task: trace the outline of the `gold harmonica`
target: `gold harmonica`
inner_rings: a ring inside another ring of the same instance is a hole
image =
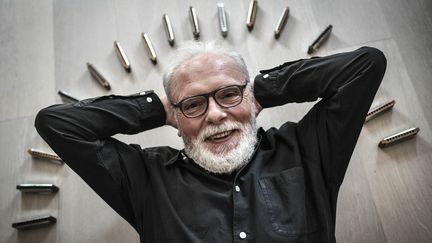
[[[167,14],[164,14],[163,16],[163,20],[167,37],[169,43],[172,47],[174,45],[175,41],[174,33],[172,27],[170,20]]]
[[[278,39],[283,29],[286,24],[287,20],[289,16],[289,7],[285,7],[283,12],[278,22],[274,32],[276,40],[277,39]]]
[[[112,89],[109,83],[102,75],[91,63],[87,63],[87,66],[90,73],[93,78],[100,84],[105,88],[108,90]]]
[[[16,186],[17,189],[23,192],[45,194],[54,193],[60,190],[59,189],[57,186],[56,186],[52,184],[20,184]]]
[[[149,57],[151,61],[155,64],[157,63],[157,58],[156,53],[150,40],[150,39],[146,33],[143,33],[141,34],[144,41],[144,45],[147,51]]]
[[[367,122],[372,119],[386,111],[390,110],[394,105],[395,104],[395,100],[391,100],[391,101],[386,102],[377,106],[373,108],[368,112],[366,117],[365,122]]]
[[[198,39],[200,35],[200,29],[199,27],[197,15],[194,7],[190,6],[189,9],[190,18],[192,29],[193,34],[195,39]]]
[[[228,33],[228,29],[226,17],[224,5],[223,3],[218,3],[217,6],[218,11],[218,15],[220,30],[222,34],[223,37],[226,37]]]
[[[114,41],[114,44],[115,50],[120,61],[122,65],[127,72],[131,72],[131,66],[129,61],[123,49],[118,41]]]
[[[389,146],[393,144],[407,140],[414,137],[419,131],[421,129],[417,128],[410,128],[408,129],[403,131],[387,137],[381,140],[378,145],[381,149],[382,148]]]
[[[39,158],[54,160],[58,161],[63,162],[63,161],[58,155],[51,153],[44,152],[40,150],[32,148],[31,147],[28,151],[29,154],[34,157]]]
[[[318,37],[312,44],[312,45],[309,46],[308,50],[308,54],[311,54],[318,50],[318,49],[329,37],[331,33],[332,29],[332,25],[328,25],[326,28]]]
[[[247,18],[247,20],[246,24],[249,31],[251,31],[253,28],[255,21],[257,12],[257,8],[258,2],[255,0],[251,0],[249,7]]]

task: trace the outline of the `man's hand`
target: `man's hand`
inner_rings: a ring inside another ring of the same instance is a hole
[[[176,120],[174,116],[175,115],[171,105],[167,97],[165,96],[164,96],[160,98],[160,99],[164,107],[166,115],[166,120],[165,124],[168,125],[173,126],[171,127],[177,128],[177,124]]]

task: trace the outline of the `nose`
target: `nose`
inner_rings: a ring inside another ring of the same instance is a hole
[[[227,115],[223,108],[218,105],[212,97],[210,97],[208,101],[209,102],[206,117],[206,121],[210,123],[216,124],[220,124],[227,116]]]

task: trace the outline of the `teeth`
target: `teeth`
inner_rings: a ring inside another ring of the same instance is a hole
[[[222,138],[229,135],[231,132],[232,131],[225,131],[227,132],[223,132],[209,137],[211,138],[209,139],[217,139]]]

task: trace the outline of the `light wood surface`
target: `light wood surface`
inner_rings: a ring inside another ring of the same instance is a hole
[[[365,124],[340,191],[337,218],[336,236],[339,242],[432,242],[432,96],[432,1],[426,0],[405,1],[399,0],[352,0],[258,1],[258,11],[255,26],[250,33],[245,26],[249,1],[149,0],[70,1],[66,0],[0,0],[0,182],[0,242],[140,242],[137,233],[108,206],[67,166],[33,158],[25,151],[31,147],[51,151],[47,144],[40,138],[33,126],[34,118],[38,110],[49,105],[63,102],[57,94],[58,89],[67,91],[79,99],[110,94],[129,94],[149,89],[163,95],[161,76],[170,56],[180,44],[193,39],[188,12],[188,6],[194,6],[197,12],[201,33],[200,40],[218,40],[243,54],[252,77],[260,70],[281,64],[286,61],[309,57],[306,52],[309,45],[329,23],[333,25],[332,36],[316,55],[325,55],[354,49],[364,45],[377,47],[385,53],[388,61],[388,69],[373,105],[392,99],[397,100],[393,110]],[[266,110],[258,117],[258,123],[265,128],[277,127],[287,120],[298,121],[313,104],[303,104],[291,104]],[[116,137],[128,143],[140,143],[143,147],[165,145],[181,148],[182,144],[173,128],[164,127],[133,136],[117,135]],[[11,227],[12,222],[44,214],[54,215],[59,221],[52,227],[29,231],[17,231]],[[409,127],[419,127],[420,131],[415,139],[381,150],[377,145],[380,139]],[[18,183],[55,183],[61,190],[55,195],[25,195],[14,188]],[[87,62],[91,63],[111,82],[112,90],[106,91],[92,79],[86,67]],[[219,31],[216,2],[224,2],[230,31],[224,39]],[[126,73],[116,56],[113,43],[116,39],[120,42],[132,65],[132,73]],[[177,44],[173,48],[168,44],[162,24],[163,13],[168,14],[172,22]],[[158,56],[158,64],[154,65],[147,56],[141,36],[142,32],[148,33]],[[279,39],[274,39],[273,31],[284,7],[290,7],[289,19]]]

